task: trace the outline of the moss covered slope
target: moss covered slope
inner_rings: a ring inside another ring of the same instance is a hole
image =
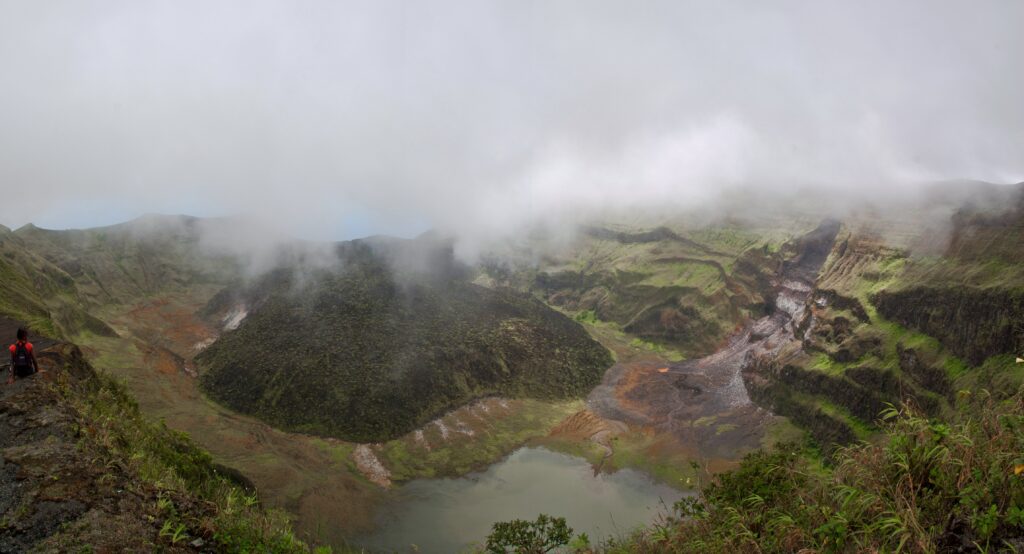
[[[818,221],[767,228],[739,221],[723,221],[699,227],[670,221],[671,226],[648,227],[642,224],[582,227],[569,244],[546,244],[540,240],[528,243],[523,251],[503,252],[482,265],[489,281],[531,291],[549,304],[582,317],[609,324],[637,338],[676,348],[688,357],[710,354],[743,323],[771,312],[772,279],[786,256],[779,250],[786,241],[814,228]]]
[[[285,428],[361,441],[377,441],[396,437],[473,398],[493,394],[546,398],[581,396],[593,388],[612,361],[607,351],[589,337],[583,327],[530,297],[510,291],[489,289],[467,282],[448,251],[423,238],[418,244],[352,242],[338,246],[338,267],[315,269],[301,275],[289,270],[277,270],[243,290],[222,295],[211,303],[211,313],[234,308],[249,311],[237,329],[226,333],[198,358],[202,369],[202,386],[212,397],[237,410],[254,415]],[[419,259],[409,266],[407,255],[414,251]]]

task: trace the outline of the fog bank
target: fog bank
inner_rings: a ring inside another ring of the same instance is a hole
[[[1015,1],[805,2],[548,2],[272,1],[0,2],[0,222],[13,227],[32,221],[48,227],[102,225],[148,212],[212,215],[251,213],[306,238],[335,240],[379,232],[409,236],[434,227],[454,234],[469,245],[537,223],[571,221],[615,207],[693,209],[746,189],[790,194],[808,190],[838,197],[884,197],[925,181],[960,177],[1009,183],[1024,180],[1024,72],[1024,4]]]

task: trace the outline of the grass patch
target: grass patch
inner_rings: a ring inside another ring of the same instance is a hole
[[[600,321],[596,314],[593,310],[584,310],[577,313],[574,317],[575,320],[582,323],[593,325],[598,324]]]
[[[969,369],[968,365],[957,357],[950,355],[945,358],[943,365],[949,377],[954,380],[959,378],[965,374]]]
[[[603,469],[611,471],[626,468],[635,468],[647,473],[657,480],[674,487],[682,489],[692,489],[698,486],[698,473],[691,464],[691,459],[681,453],[668,453],[660,450],[657,437],[638,432],[631,432],[612,438],[611,445],[613,453],[605,462]]]
[[[642,283],[657,287],[684,287],[698,289],[703,295],[709,295],[723,288],[725,283],[719,269],[709,264],[689,261],[645,266],[639,269],[649,271],[649,276]]]
[[[165,526],[168,536],[203,535],[203,529],[213,529],[213,540],[218,551],[231,552],[269,551],[287,553],[309,552],[309,547],[294,535],[288,516],[282,512],[261,508],[255,495],[246,491],[214,467],[210,454],[193,443],[186,434],[172,430],[162,423],[152,423],[143,417],[125,385],[104,374],[93,374],[79,381],[71,380],[69,372],[61,372],[54,386],[63,399],[77,412],[84,439],[83,446],[107,464],[118,464],[160,490],[176,494],[193,495],[214,508],[209,513],[168,512]]]
[[[794,424],[788,418],[780,416],[776,416],[773,422],[767,425],[765,433],[761,440],[761,448],[773,448],[780,444],[789,443],[802,443],[808,441],[807,432]]]
[[[870,439],[877,433],[878,429],[853,415],[845,408],[823,398],[817,397],[810,401],[819,407],[825,414],[840,420],[849,425],[859,440],[865,441]]]
[[[982,365],[964,373],[955,381],[955,387],[960,390],[964,390],[973,394],[986,393],[991,394],[999,398],[1005,398],[1010,393],[1024,387],[1024,364],[1015,363],[1015,355],[1011,354],[989,357]]]
[[[811,361],[806,368],[824,372],[830,375],[838,376],[842,374],[844,370],[854,364],[850,363],[843,363],[835,361],[827,353],[819,352],[811,356]]]
[[[674,349],[660,344],[638,338],[632,338],[629,342],[630,347],[637,351],[648,352],[657,354],[672,362],[677,362],[686,359],[681,353]]]

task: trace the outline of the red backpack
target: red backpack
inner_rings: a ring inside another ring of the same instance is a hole
[[[14,372],[17,377],[23,377],[34,373],[34,369],[28,349],[25,342],[19,341],[15,345],[15,349],[13,357],[13,368]]]

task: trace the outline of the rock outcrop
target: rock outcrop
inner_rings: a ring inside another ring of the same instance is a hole
[[[142,551],[187,552],[200,551],[205,539],[193,537],[176,545],[161,538],[160,531],[166,516],[157,505],[160,494],[170,495],[168,500],[202,518],[203,504],[180,493],[162,492],[154,486],[141,480],[123,463],[90,441],[88,420],[68,402],[66,396],[94,386],[96,376],[75,346],[58,344],[47,349],[41,349],[37,356],[45,372],[0,387],[0,533],[0,552],[58,552],[81,551],[107,552]]]
[[[990,356],[1024,351],[1024,290],[984,289],[961,287],[915,287],[892,292],[882,291],[872,298],[882,316],[935,337],[959,356],[976,365]]]

